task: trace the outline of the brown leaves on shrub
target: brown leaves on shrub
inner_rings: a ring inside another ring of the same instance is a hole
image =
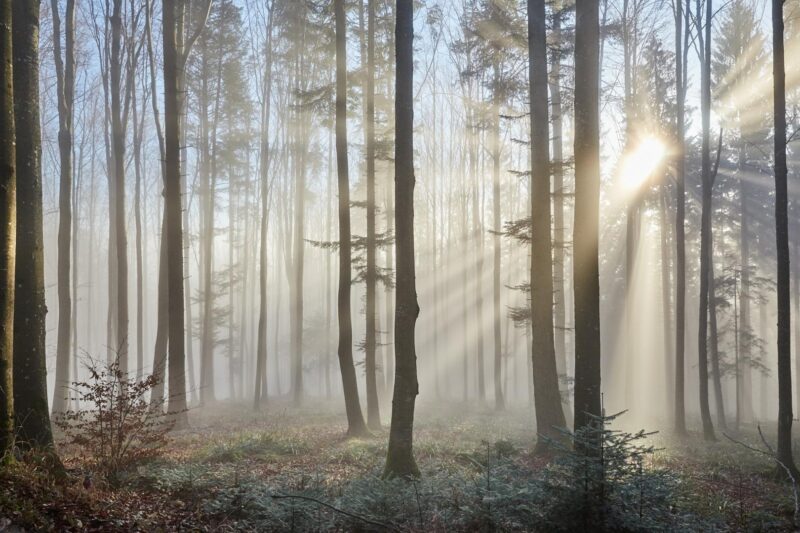
[[[90,377],[84,381],[73,382],[73,389],[80,407],[58,416],[54,422],[64,431],[67,443],[80,449],[90,468],[103,476],[112,484],[118,481],[118,474],[160,454],[167,442],[167,435],[174,425],[164,413],[160,402],[153,409],[148,399],[158,380],[153,376],[137,379],[122,371],[116,361],[102,365],[92,362],[87,367]]]

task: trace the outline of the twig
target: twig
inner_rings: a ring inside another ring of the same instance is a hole
[[[274,499],[298,499],[313,502],[339,513],[375,526],[388,529],[394,531],[398,531],[398,529],[392,525],[371,520],[367,518],[344,510],[312,497],[301,495],[275,494],[270,496]]]
[[[790,469],[781,461],[777,457],[777,456],[765,438],[761,430],[760,425],[757,425],[758,429],[759,435],[768,452],[754,447],[736,439],[723,432],[723,434],[727,439],[748,449],[771,458],[781,467],[782,467],[788,476],[792,484],[794,503],[793,525],[797,525],[800,512],[800,499],[798,495],[798,484]]]

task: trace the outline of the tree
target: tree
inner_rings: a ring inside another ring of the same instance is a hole
[[[378,430],[381,426],[376,374],[376,347],[377,343],[376,308],[376,291],[377,277],[376,254],[376,209],[375,186],[375,100],[375,5],[374,0],[367,0],[367,61],[365,127],[367,199],[366,285],[366,329],[365,352],[367,406],[367,420],[370,428]]]
[[[772,0],[774,106],[774,155],[775,189],[775,211],[777,262],[777,294],[778,326],[777,330],[778,362],[778,435],[777,460],[790,472],[793,479],[797,480],[800,474],[794,462],[791,431],[793,419],[792,405],[791,354],[791,318],[790,263],[788,209],[788,192],[787,188],[788,174],[786,148],[787,143],[786,124],[786,88],[783,0]]]
[[[712,0],[706,0],[706,16],[697,23],[701,54],[701,106],[702,128],[702,170],[701,235],[700,258],[700,280],[698,341],[700,409],[705,440],[715,440],[713,425],[710,415],[708,386],[709,382],[708,367],[708,329],[710,264],[712,244],[712,228],[711,219],[713,180],[711,165],[710,136],[711,78],[711,44]]]
[[[14,264],[15,253],[16,189],[15,131],[14,116],[12,37],[12,0],[0,0],[0,85],[0,168],[5,169],[0,175],[0,270],[3,274],[0,285],[0,462],[10,460],[15,438],[13,383],[13,350],[15,269]]]
[[[168,352],[169,394],[168,411],[177,428],[187,427],[186,397],[183,259],[183,244],[181,184],[180,133],[179,77],[185,66],[188,54],[203,28],[213,1],[208,1],[207,12],[179,55],[178,50],[177,20],[183,16],[185,5],[184,0],[162,0],[162,25],[164,64],[164,127],[165,155],[164,159],[165,213],[168,301]]]
[[[398,0],[396,15],[396,73],[395,128],[395,211],[397,270],[395,324],[394,344],[395,348],[395,374],[390,433],[384,477],[419,477],[419,470],[413,457],[413,426],[415,401],[419,388],[417,377],[415,342],[415,324],[419,313],[416,292],[414,244],[414,159],[413,136],[413,0]]]
[[[127,115],[129,107],[127,95],[123,96],[122,57],[122,0],[114,0],[112,13],[110,18],[111,30],[110,82],[111,104],[111,118],[113,177],[114,184],[113,189],[114,208],[112,212],[116,257],[113,263],[116,268],[115,276],[116,284],[114,294],[116,306],[115,342],[111,347],[119,362],[120,370],[125,374],[128,369],[128,329],[129,325],[128,312],[128,278],[125,194],[125,152]],[[125,110],[123,113],[123,98]]]
[[[43,235],[42,178],[41,171],[41,140],[39,106],[39,0],[16,2],[13,6],[13,57],[14,105],[16,132],[17,201],[18,211],[16,232],[17,250],[15,268],[16,290],[14,306],[14,352],[13,370],[15,414],[18,434],[17,446],[47,448],[53,445],[48,406],[45,334],[46,324]]]
[[[60,161],[59,198],[58,259],[57,277],[59,310],[57,336],[55,389],[53,399],[53,413],[63,413],[66,409],[69,381],[70,352],[69,339],[71,321],[70,268],[70,257],[72,216],[71,212],[72,176],[73,111],[75,82],[75,62],[74,51],[75,29],[75,0],[67,0],[65,8],[64,48],[62,57],[62,44],[61,21],[57,0],[51,0],[51,9],[53,20],[53,50],[56,72],[59,118],[59,131],[58,138]]]
[[[269,218],[269,195],[270,191],[269,172],[271,157],[269,141],[269,124],[271,112],[272,84],[272,65],[273,61],[272,42],[272,30],[273,12],[275,5],[274,1],[269,4],[267,18],[267,34],[265,50],[266,60],[262,89],[261,134],[260,174],[261,198],[259,277],[259,313],[257,339],[256,370],[254,393],[254,409],[259,409],[262,401],[266,399],[267,395],[266,365],[267,361],[267,318],[268,312],[267,289],[267,242]]]
[[[537,431],[540,435],[554,437],[560,434],[558,429],[566,426],[561,400],[555,354],[553,326],[553,277],[551,223],[551,174],[549,154],[549,125],[545,1],[541,0],[528,0],[529,85],[531,141],[531,272],[532,362]],[[542,451],[547,444],[546,439],[538,439],[537,448]]]
[[[675,164],[676,195],[675,242],[676,250],[675,273],[675,333],[676,337],[675,348],[675,384],[674,429],[678,435],[686,434],[685,411],[685,320],[686,273],[685,228],[685,103],[686,94],[685,71],[686,50],[688,46],[688,9],[690,0],[686,0],[687,8],[684,13],[682,0],[677,0],[675,4],[675,36],[676,98],[676,143],[678,147]],[[684,18],[687,22],[684,31]]]
[[[336,150],[339,203],[339,267],[338,310],[339,337],[338,354],[348,422],[348,435],[357,436],[367,432],[359,401],[356,375],[352,351],[352,328],[350,303],[351,293],[351,249],[349,174],[347,148],[347,126],[346,122],[347,84],[346,31],[346,18],[344,0],[334,0],[336,44]]]
[[[573,228],[573,271],[574,311],[579,320],[575,320],[575,361],[574,426],[575,430],[592,425],[592,417],[601,417],[601,363],[598,242],[600,165],[599,158],[599,9],[598,0],[576,0],[575,52],[575,130],[574,143],[575,165],[575,218]]]

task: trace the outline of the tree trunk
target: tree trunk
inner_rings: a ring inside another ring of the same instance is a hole
[[[75,11],[74,0],[68,0],[65,9],[64,54],[62,58],[61,37],[61,23],[57,0],[51,0],[51,9],[53,20],[53,47],[57,84],[59,116],[59,154],[60,158],[59,201],[58,257],[57,277],[59,310],[57,336],[55,386],[52,411],[59,414],[66,410],[68,401],[70,381],[70,353],[69,338],[71,322],[70,269],[70,257],[72,216],[71,212],[73,119],[74,88],[75,82],[74,31]]]
[[[709,294],[711,239],[712,226],[711,219],[713,178],[711,174],[710,130],[711,81],[710,72],[711,50],[711,30],[712,0],[706,0],[705,37],[700,39],[700,47],[703,51],[701,64],[702,68],[701,84],[702,146],[702,198],[700,264],[699,324],[698,333],[699,375],[700,409],[705,440],[715,440],[714,430],[710,415],[708,392],[708,320]]]
[[[395,327],[395,353],[396,367],[389,442],[384,477],[419,477],[419,470],[413,457],[413,425],[415,401],[419,388],[418,384],[415,345],[415,324],[419,313],[416,292],[414,243],[414,200],[413,94],[413,0],[398,0],[396,19],[396,55],[395,146],[395,174],[397,273]]]
[[[685,410],[685,296],[686,277],[685,266],[686,261],[685,250],[685,89],[683,61],[685,57],[684,47],[688,30],[688,23],[685,31],[683,30],[684,14],[682,0],[678,0],[675,5],[676,71],[676,90],[677,106],[676,135],[679,148],[675,163],[676,183],[676,209],[675,232],[676,253],[675,276],[675,288],[676,292],[675,303],[675,390],[674,413],[674,430],[679,435],[686,435]],[[690,0],[686,0],[688,6]]]
[[[575,83],[575,148],[575,216],[573,228],[573,270],[574,314],[581,319],[575,321],[575,360],[574,427],[576,431],[592,424],[591,416],[601,416],[601,362],[598,243],[600,166],[599,159],[599,25],[598,0],[576,0]]]
[[[376,373],[376,288],[377,282],[376,251],[376,219],[375,180],[375,115],[374,92],[375,68],[375,9],[374,0],[368,0],[367,58],[366,105],[365,125],[367,200],[366,299],[366,336],[365,349],[367,416],[368,427],[372,429],[379,429],[381,425]]]
[[[722,378],[720,368],[720,359],[718,343],[717,307],[716,302],[716,283],[714,270],[713,253],[713,247],[709,258],[709,311],[710,333],[709,341],[711,352],[711,359],[716,410],[717,416],[717,423],[722,431],[727,431],[727,426],[724,405],[724,401],[722,387]]]
[[[114,225],[116,249],[116,338],[113,347],[121,372],[128,373],[128,325],[128,274],[125,196],[125,147],[126,137],[122,109],[122,10],[122,0],[114,0],[111,18],[111,49],[110,72],[112,141],[114,169],[113,178],[115,183],[114,194]]]
[[[13,376],[13,357],[15,245],[16,236],[13,230],[16,223],[16,180],[15,139],[12,56],[12,0],[0,0],[0,61],[3,65],[0,69],[0,140],[0,166],[3,170],[0,179],[0,190],[2,194],[0,201],[0,272],[5,272],[0,290],[0,462],[12,461],[15,434],[14,419]]]
[[[346,19],[344,0],[334,0],[336,46],[336,150],[339,199],[339,242],[340,242],[338,304],[339,341],[338,352],[348,424],[348,435],[354,436],[366,434],[366,428],[359,402],[356,373],[352,354],[351,289],[351,240],[350,217],[349,178],[346,114],[347,92]]]
[[[184,306],[183,261],[183,248],[180,158],[180,112],[178,90],[178,72],[184,68],[184,59],[178,57],[176,27],[176,0],[163,0],[164,99],[165,141],[165,205],[167,261],[168,307],[169,326],[168,330],[169,354],[169,395],[168,412],[178,428],[188,426],[186,408]]]
[[[532,360],[537,431],[539,435],[556,438],[561,434],[557,430],[566,426],[560,395],[554,343],[553,322],[553,278],[551,220],[551,190],[549,148],[549,126],[545,2],[541,0],[528,0],[529,84],[531,143],[531,248],[532,258],[530,276],[531,290]],[[537,441],[537,450],[541,452],[548,446],[546,439],[540,437]]]
[[[792,406],[790,269],[787,182],[788,174],[786,154],[786,113],[784,39],[783,0],[772,0],[773,46],[774,111],[775,205],[777,260],[777,291],[778,325],[777,331],[778,403],[778,435],[777,458],[785,468],[789,469],[794,479],[798,479],[798,471],[794,463],[791,431],[793,419]]]
[[[737,379],[741,386],[739,392],[739,404],[741,408],[740,420],[749,422],[753,421],[752,376],[750,361],[751,356],[748,336],[752,334],[750,304],[750,210],[749,206],[751,193],[746,174],[746,161],[745,144],[741,143],[739,151],[738,171],[740,175],[739,183],[740,209],[740,240],[741,298],[739,334],[737,340],[740,351],[740,356],[744,364],[740,367],[741,375],[737,375]]]
[[[45,332],[46,315],[44,273],[40,114],[39,109],[39,0],[13,3],[13,61],[14,113],[16,132],[17,202],[19,206],[16,231],[17,251],[15,267],[16,291],[14,305],[13,390],[17,434],[16,445],[25,448],[50,448],[53,443],[48,407]]]
[[[501,158],[500,131],[500,107],[503,100],[498,88],[494,88],[493,98],[491,147],[493,168],[492,175],[493,215],[493,267],[492,278],[493,291],[492,295],[493,307],[493,376],[495,403],[495,409],[500,410],[505,410],[505,399],[502,384],[502,343],[501,330],[502,318],[501,295],[501,234],[502,230],[500,174]],[[498,67],[495,63],[495,77],[499,76]]]
[[[261,132],[260,175],[261,199],[259,274],[259,308],[257,352],[256,361],[256,375],[254,393],[254,409],[258,410],[262,402],[267,400],[267,323],[268,311],[267,288],[268,261],[267,257],[269,214],[269,166],[270,160],[269,127],[272,87],[272,18],[274,2],[268,7],[266,61],[264,78]]]
[[[552,68],[549,79],[553,129],[552,138],[553,162],[552,166],[553,182],[553,274],[555,303],[554,308],[554,342],[560,390],[563,395],[568,396],[567,378],[566,328],[565,255],[565,220],[564,216],[565,202],[563,142],[563,117],[561,87],[561,51],[563,37],[561,31],[563,5],[559,1],[554,5],[552,38],[556,48],[552,53]]]

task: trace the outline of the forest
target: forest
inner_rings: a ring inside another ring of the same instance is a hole
[[[800,398],[800,0],[0,0],[0,531],[566,531],[797,531],[800,527],[800,449],[792,430]]]

